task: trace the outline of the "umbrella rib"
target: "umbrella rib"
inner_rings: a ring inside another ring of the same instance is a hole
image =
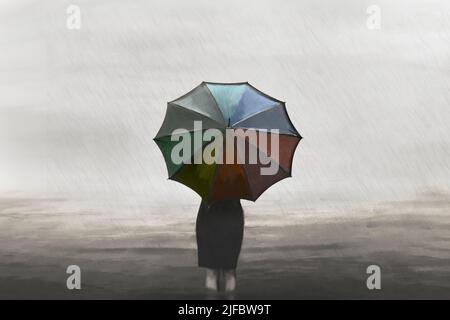
[[[249,182],[247,173],[245,169],[245,166],[243,166],[243,171],[245,175],[247,185],[248,185],[250,191],[251,199],[252,201],[256,201],[261,195],[263,193],[269,188],[278,182],[286,178],[291,177],[291,174],[288,172],[277,162],[278,166],[285,174],[284,176],[279,179],[275,181],[266,188],[256,195],[253,193]],[[245,142],[248,146],[250,143],[246,141]],[[259,149],[257,148],[252,144],[253,148],[254,146],[259,152]],[[292,160],[291,158],[291,162],[292,164]],[[297,140],[300,141],[300,140],[301,139]]]
[[[197,115],[212,122],[216,124],[216,127],[210,127],[213,128],[220,129],[224,128],[224,125],[213,119],[199,112],[184,107],[172,102],[169,102],[166,111],[166,117],[163,122],[162,126],[159,130],[154,139],[171,135],[171,133],[169,134],[165,134],[161,135],[160,133],[161,129],[164,125],[166,123],[167,117],[169,111],[169,107],[174,108],[178,108],[178,110],[183,110],[183,112],[186,112],[190,114]],[[192,121],[204,121],[201,119],[192,119]],[[186,128],[187,132],[193,132],[198,130],[187,130]],[[172,110],[172,112],[177,112],[177,110]],[[176,128],[174,129],[178,129],[180,128]]]
[[[249,194],[252,199],[254,198],[254,195],[251,187],[250,184],[248,177],[248,175],[245,169],[245,166],[241,164],[241,167],[244,174],[244,178],[247,185],[247,189]],[[248,145],[249,143],[244,138],[244,143]],[[237,157],[239,157],[239,153],[237,151]],[[244,160],[244,165],[245,163],[245,158]],[[240,159],[242,160],[241,156]]]
[[[270,100],[272,100],[279,103],[284,103],[284,101],[282,101],[262,91],[255,87],[251,84],[248,82],[247,81],[247,85],[257,92],[263,96],[264,96]]]
[[[289,163],[290,163],[290,167],[288,172],[277,160],[276,162],[281,169],[289,176],[292,176],[292,172],[293,158],[295,154],[295,151],[300,141],[302,140],[301,137],[297,137],[298,139],[293,149],[294,151],[293,150]],[[266,152],[262,151],[261,150],[268,158],[269,156]],[[291,135],[283,134],[290,137],[294,137]],[[273,159],[271,155],[270,157],[272,159]],[[258,150],[260,149],[258,148],[257,148]]]
[[[223,120],[223,123],[227,123],[227,120],[226,122],[225,117],[216,99],[209,88],[206,83],[203,83],[206,88],[207,92],[211,95],[212,98],[215,103],[215,105],[217,109],[221,115]]]
[[[295,134],[300,137],[301,137],[300,133],[299,133],[294,125],[291,120],[287,111],[286,105],[283,101],[282,106],[286,115],[287,120],[293,129],[295,130]]]
[[[209,187],[207,198],[207,201],[208,203],[211,197],[211,193],[212,193],[215,181],[217,178],[219,170],[220,164],[216,163],[215,164],[215,169],[212,180],[211,179],[211,184]],[[224,153],[225,145],[223,141],[222,146],[222,154],[221,154],[223,157],[223,151]]]
[[[270,133],[275,134],[274,132],[271,132],[270,129],[258,128],[250,127],[246,127],[240,126],[233,129],[239,129],[254,130],[254,131]],[[291,131],[291,133],[284,132],[280,132],[276,133],[277,134],[291,137],[295,137],[301,139],[303,139],[303,137],[299,134],[295,132]]]
[[[177,101],[186,97],[193,93],[193,92],[199,88],[204,84],[202,83],[200,83],[200,84],[196,86],[196,87],[192,89],[188,92],[175,99],[176,100],[169,101],[169,103],[171,103],[175,101]]]
[[[248,142],[247,143],[248,145],[254,147],[258,152],[262,152],[266,157],[271,159],[275,161],[275,162],[282,171],[289,176],[291,176],[291,172],[286,171],[286,169],[281,166],[278,160],[277,162],[273,157],[268,155],[267,153],[263,151],[252,143]],[[300,142],[300,139],[299,140]]]
[[[293,159],[294,159],[295,152],[299,144],[302,139],[301,136],[297,141],[294,148],[290,158],[289,164],[290,162],[289,175],[292,176]]]
[[[279,133],[270,132],[269,130],[262,128],[244,127],[236,127],[238,128],[233,128],[234,130],[238,129],[242,129],[251,130],[258,132],[264,132],[270,134],[276,134],[280,135],[295,138],[302,139],[304,138],[300,135],[293,134],[287,133],[283,133],[277,132]]]
[[[181,163],[179,168],[170,176],[169,175],[169,179],[170,179],[176,175],[181,169],[184,165],[187,165],[192,164],[190,165],[194,164],[192,163],[195,156],[199,151],[203,152],[205,147],[213,142],[215,140],[211,140],[201,145],[203,146],[197,150],[197,151],[193,153],[191,157],[190,156],[191,163]],[[204,131],[203,129],[202,131]]]
[[[182,109],[187,111],[204,117],[216,123],[217,123],[219,128],[223,128],[225,126],[209,116],[202,113],[188,108],[180,105],[176,103],[172,102],[168,102],[171,104],[177,107],[182,108]]]
[[[277,104],[272,106],[266,109],[262,110],[259,111],[245,117],[241,119],[232,125],[235,126],[242,122],[251,118],[267,111],[269,111],[273,109],[281,106],[281,104],[279,103]]]
[[[240,120],[233,124],[233,127],[240,127],[239,124],[253,117],[268,111],[270,111],[278,107],[282,107],[286,115],[287,121],[288,121],[290,125],[295,131],[289,130],[293,133],[289,135],[292,135],[297,136],[301,137],[301,136],[297,131],[290,118],[289,117],[285,104],[282,102],[278,102],[280,103],[276,105],[266,109],[260,111],[250,115]],[[248,128],[246,129],[250,129],[252,128]],[[241,127],[244,128],[246,127]],[[258,129],[261,130],[263,129]]]
[[[277,132],[279,133],[272,132],[268,130],[263,128],[245,127],[238,127],[232,129],[241,129],[252,130],[258,132],[264,132],[270,134],[275,134],[290,137],[294,138],[303,139],[303,136],[299,135],[289,134],[290,133],[285,133]]]
[[[266,111],[268,111],[272,109],[281,106],[278,104],[271,106],[263,110],[258,111],[247,116],[241,119],[233,124],[232,125],[233,127],[240,123],[253,117]]]
[[[167,137],[180,136],[181,136],[188,133],[191,134],[191,133],[202,132],[207,130],[209,129],[193,130],[189,130],[185,129],[186,131],[179,133],[173,134],[169,134],[153,138],[153,140],[158,141],[163,141],[162,139]],[[173,139],[172,141],[174,141]]]

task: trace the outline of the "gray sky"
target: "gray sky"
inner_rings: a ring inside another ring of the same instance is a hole
[[[167,102],[185,93],[203,81],[228,82],[248,81],[261,90],[285,102],[292,120],[303,137],[294,160],[293,177],[276,184],[261,197],[262,203],[269,201],[305,206],[344,203],[376,202],[411,199],[418,193],[429,191],[450,192],[450,2],[446,0],[434,1],[330,1],[205,1],[117,1],[62,1],[0,0],[0,157],[0,191],[25,196],[32,195],[100,199],[143,199],[147,202],[164,206],[198,204],[198,196],[188,188],[167,180],[163,157],[152,140],[162,122]],[[67,30],[66,25],[66,7],[73,3],[81,7],[81,30]],[[366,7],[376,3],[381,9],[381,30],[369,30],[366,26]]]

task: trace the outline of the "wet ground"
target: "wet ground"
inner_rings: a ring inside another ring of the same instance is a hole
[[[266,215],[262,218],[251,212],[247,215],[245,237],[238,269],[238,288],[233,296],[215,295],[203,290],[203,270],[197,268],[194,227],[195,213],[184,221],[154,225],[136,216],[112,220],[108,213],[68,208],[64,199],[20,199],[2,198],[0,202],[0,298],[61,299],[150,299],[183,298],[276,299],[293,299],[314,298],[337,299],[450,298],[450,201],[446,198],[385,204],[371,209],[349,209],[347,216],[335,215],[329,212],[325,215],[302,217],[301,212],[294,212],[282,219],[298,215],[298,219],[276,223],[277,215]],[[66,287],[66,267],[73,264],[80,266],[82,273],[82,290],[69,291]],[[368,290],[366,286],[366,267],[374,263],[381,268],[381,290]]]

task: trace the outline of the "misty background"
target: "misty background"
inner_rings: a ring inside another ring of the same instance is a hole
[[[264,92],[285,101],[293,122],[304,138],[295,155],[292,178],[278,183],[261,197],[261,202],[279,202],[306,207],[329,203],[375,202],[413,198],[420,192],[430,190],[448,193],[450,177],[450,3],[445,1],[377,1],[381,11],[381,30],[371,30],[366,27],[368,1],[246,1],[245,5],[240,1],[132,1],[2,1],[0,8],[0,187],[2,192],[84,198],[95,197],[125,201],[143,201],[168,207],[199,202],[198,196],[189,189],[167,179],[163,158],[152,139],[162,122],[167,102],[185,93],[203,81],[229,82],[248,81]],[[67,8],[72,3],[81,8],[81,30],[69,30],[66,26]]]

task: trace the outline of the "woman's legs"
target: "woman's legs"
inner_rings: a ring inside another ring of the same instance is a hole
[[[206,278],[205,285],[207,289],[218,291],[218,290],[219,270],[215,269],[211,269],[207,268],[206,271]]]
[[[219,289],[219,281],[223,281],[224,288],[220,290],[225,290],[226,292],[230,292],[236,289],[236,269],[222,269],[224,270],[206,268],[206,279],[205,284],[206,288],[211,290],[218,291]]]
[[[236,270],[234,269],[226,269],[224,270],[223,271],[224,279],[225,291],[227,292],[234,291],[236,287]]]

